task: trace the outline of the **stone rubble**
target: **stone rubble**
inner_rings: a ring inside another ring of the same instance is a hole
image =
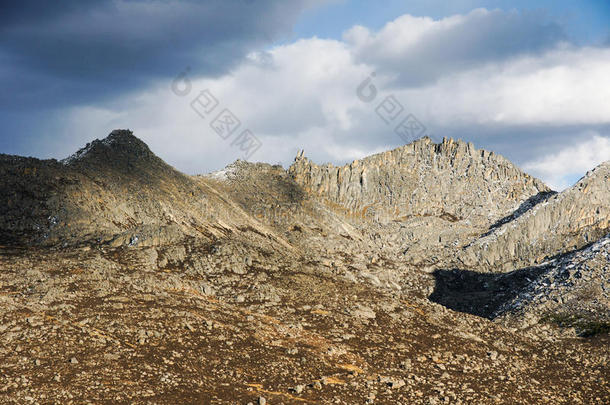
[[[64,162],[0,155],[0,227],[0,403],[194,403],[263,404],[317,403],[510,404],[610,404],[610,301],[609,162],[603,164],[570,189],[557,194],[498,155],[449,139],[437,145],[426,139],[340,167],[316,165],[300,154],[291,168],[239,161],[215,175],[187,176],[168,166],[128,131],[117,130],[105,140],[95,141]]]

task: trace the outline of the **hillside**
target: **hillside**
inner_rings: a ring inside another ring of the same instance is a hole
[[[116,130],[103,140],[95,140],[61,162],[4,155],[0,156],[0,175],[5,185],[0,196],[0,226],[3,244],[16,246],[31,245],[41,246],[105,244],[120,246],[131,244],[158,245],[180,240],[186,236],[207,237],[218,235],[224,226],[229,228],[250,223],[250,219],[219,195],[204,181],[182,174],[153,154],[147,146],[128,130]]]
[[[572,187],[558,194],[551,196],[545,201],[533,207],[522,215],[498,227],[465,250],[464,261],[467,266],[484,266],[495,271],[514,269],[515,267],[540,263],[555,256],[579,249],[598,240],[610,232],[610,162],[605,162],[590,172]]]
[[[609,162],[602,164],[565,192],[555,193],[501,156],[449,138],[437,145],[425,139],[339,167],[314,164],[300,152],[291,168],[238,161],[213,174],[186,176],[165,163],[128,130],[117,130],[61,161],[0,155],[0,365],[0,403],[331,403],[340,404],[371,403],[459,404],[610,403],[610,306],[608,225],[610,217]]]

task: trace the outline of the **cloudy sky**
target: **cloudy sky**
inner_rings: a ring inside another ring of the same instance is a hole
[[[166,161],[188,174],[218,170],[238,158],[288,165],[300,148],[316,162],[342,163],[400,145],[422,135],[459,138],[502,154],[556,189],[564,189],[602,161],[610,160],[610,1],[566,1],[387,0],[382,2],[359,0],[113,0],[44,2],[25,0],[2,5],[0,18],[0,103],[0,153],[62,159],[93,139],[105,137],[113,128],[130,128]]]

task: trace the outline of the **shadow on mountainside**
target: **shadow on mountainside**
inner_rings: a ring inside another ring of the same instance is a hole
[[[551,257],[545,257],[543,264],[523,268],[504,273],[492,273],[458,269],[438,269],[432,273],[435,279],[435,288],[428,298],[432,301],[453,310],[491,319],[502,314],[495,313],[504,305],[509,302],[522,292],[528,285],[544,277],[556,268],[566,268],[576,257],[589,258],[603,246],[605,239],[610,238],[610,234],[607,234],[594,243],[588,243],[580,248],[561,253]],[[576,271],[581,271],[577,266]],[[567,277],[564,273],[563,277]]]
[[[494,319],[494,313],[504,304],[510,301],[518,295],[521,290],[548,271],[547,267],[532,267],[501,274],[489,273],[481,273],[462,269],[438,270],[434,271],[435,283],[435,289],[429,297],[431,301],[444,306],[449,309],[490,319]]]
[[[554,191],[543,191],[529,198],[525,201],[513,212],[497,221],[489,227],[488,231],[480,236],[481,238],[489,235],[496,229],[509,222],[515,220],[526,213],[539,204],[544,202],[558,193]]]

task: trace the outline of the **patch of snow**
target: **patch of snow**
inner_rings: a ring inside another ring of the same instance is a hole
[[[115,142],[116,138],[113,136],[111,136],[115,134],[114,131],[111,135],[101,140],[97,139],[91,142],[86,144],[86,146],[80,149],[76,152],[70,156],[64,159],[60,160],[60,163],[67,166],[76,161],[83,159],[91,150],[96,144],[100,144],[106,146],[111,146]]]
[[[537,280],[526,279],[531,284],[522,290],[510,301],[503,305],[494,312],[493,317],[499,316],[505,313],[522,311],[530,305],[539,305],[550,299],[563,301],[565,294],[581,285],[585,285],[592,278],[587,266],[587,262],[603,251],[610,251],[605,247],[610,241],[610,234],[607,234],[595,243],[578,251],[569,253],[534,267],[538,268],[547,267]],[[605,275],[610,268],[603,266],[600,286],[604,292],[608,288],[609,280]],[[610,257],[607,253],[605,257]]]
[[[79,149],[78,151],[66,158],[59,161],[64,165],[69,165],[76,161],[80,160],[85,156],[86,156],[93,146],[93,142],[87,144],[84,148]]]
[[[111,146],[114,142],[115,141],[115,137],[111,136],[109,136],[100,141],[103,145],[107,146]],[[112,135],[115,133],[113,132],[111,135]]]
[[[129,246],[134,246],[138,244],[139,239],[138,235],[135,235],[130,238]]]
[[[224,169],[210,173],[204,175],[204,176],[212,178],[219,180],[227,180],[229,179],[229,175],[233,174],[237,171],[235,166],[228,166],[224,168]]]

